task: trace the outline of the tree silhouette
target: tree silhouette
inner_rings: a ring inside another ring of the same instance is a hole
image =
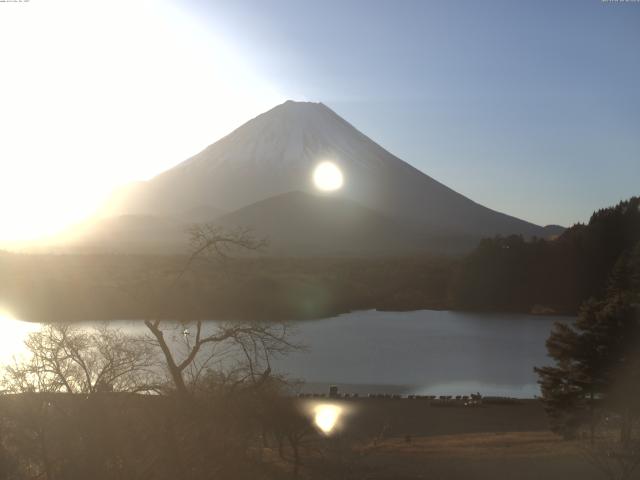
[[[590,440],[594,439],[595,427],[600,421],[600,417],[613,413],[619,419],[618,426],[621,442],[631,441],[631,431],[638,418],[640,411],[635,400],[640,392],[640,285],[637,280],[639,271],[640,243],[631,250],[623,254],[613,270],[608,284],[606,297],[602,300],[590,300],[584,304],[574,325],[557,323],[547,341],[548,354],[555,360],[556,366],[536,368],[545,404],[554,430],[567,436],[573,436],[584,426],[589,426]]]
[[[239,355],[241,366],[236,366],[236,373],[243,372],[237,381],[248,381],[255,383],[265,379],[271,372],[270,358],[275,355],[287,353],[297,347],[289,340],[287,325],[282,323],[238,322],[223,322],[208,326],[201,320],[196,320],[193,332],[188,329],[184,330],[184,348],[182,352],[178,352],[164,334],[173,326],[164,324],[159,314],[156,319],[147,319],[144,323],[153,336],[162,353],[169,374],[178,395],[182,397],[188,397],[197,386],[195,381],[209,368],[215,356],[215,347],[223,345],[236,351]],[[254,237],[248,229],[238,229],[229,231],[209,224],[195,225],[190,230],[192,253],[170,287],[175,288],[198,260],[226,261],[234,251],[257,251],[267,244],[265,240]],[[210,352],[203,352],[208,346]]]
[[[599,210],[593,214],[587,225],[578,224],[568,229],[556,239],[551,240],[533,239],[526,241],[520,236],[500,237],[483,240],[474,251],[461,261],[450,287],[451,302],[455,308],[482,310],[521,311],[538,311],[568,313],[577,313],[582,303],[591,298],[604,298],[608,285],[607,280],[618,260],[625,252],[629,252],[640,240],[640,197],[633,197],[612,207]]]
[[[124,392],[142,392],[155,390],[158,380],[153,370],[157,365],[156,358],[150,346],[143,339],[106,326],[96,327],[75,326],[67,324],[44,325],[41,330],[31,333],[24,343],[29,356],[5,368],[3,383],[5,391],[14,393],[37,392],[56,392],[88,394],[113,391]]]

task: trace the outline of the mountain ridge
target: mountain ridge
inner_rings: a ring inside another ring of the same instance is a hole
[[[255,117],[195,155],[151,179],[123,190],[116,212],[120,214],[139,214],[177,218],[184,212],[194,211],[204,204],[215,210],[229,213],[288,192],[317,193],[311,179],[313,169],[320,161],[331,160],[342,170],[345,180],[343,188],[326,195],[351,201],[394,220],[398,224],[419,226],[418,230],[428,236],[452,235],[479,238],[487,236],[517,234],[542,237],[558,234],[559,229],[540,226],[485,207],[458,193],[392,154],[322,103],[288,101]]]

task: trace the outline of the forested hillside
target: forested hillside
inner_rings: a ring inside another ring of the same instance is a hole
[[[615,206],[596,211],[587,224],[576,224],[554,240],[534,239],[526,242],[521,236],[498,237],[483,240],[475,250],[460,263],[450,289],[452,306],[456,308],[476,310],[531,311],[539,313],[575,313],[582,302],[590,297],[601,296],[606,286],[606,282],[617,260],[640,242],[640,197],[634,197]]]

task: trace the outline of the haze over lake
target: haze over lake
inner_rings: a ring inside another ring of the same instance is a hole
[[[301,391],[325,393],[329,384],[338,384],[342,392],[361,393],[467,394],[478,392],[484,395],[503,395],[517,397],[532,397],[540,393],[532,367],[550,364],[544,344],[555,321],[570,322],[572,317],[546,317],[516,314],[488,314],[427,310],[404,312],[384,312],[371,310],[354,312],[325,319],[292,323],[293,338],[307,348],[272,361],[274,370],[290,378],[304,381]],[[36,326],[28,327],[14,329],[16,336],[11,343],[15,346],[13,352],[6,349],[1,359],[6,362],[12,354],[20,353],[21,340]],[[146,329],[142,321],[114,321],[110,325],[136,334],[145,333]],[[176,323],[175,335],[171,338],[175,345],[184,342],[183,327]]]

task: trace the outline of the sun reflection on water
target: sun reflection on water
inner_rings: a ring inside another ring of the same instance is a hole
[[[10,363],[14,357],[18,358],[23,356],[27,353],[24,346],[24,342],[30,333],[38,331],[41,327],[41,324],[22,321],[15,318],[10,312],[0,309],[0,366]]]

